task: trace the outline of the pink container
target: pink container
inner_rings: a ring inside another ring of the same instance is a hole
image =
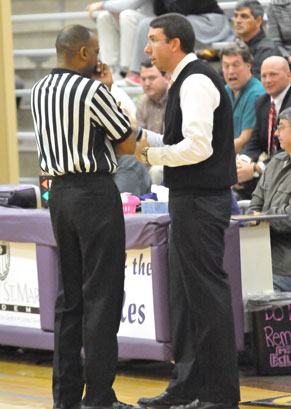
[[[137,197],[128,193],[122,193],[121,196],[123,207],[123,213],[126,214],[132,214],[136,213],[136,206],[140,204],[140,199]]]

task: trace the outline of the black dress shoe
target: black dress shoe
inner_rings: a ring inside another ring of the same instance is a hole
[[[161,394],[151,398],[141,398],[138,400],[138,404],[142,406],[156,408],[169,408],[169,407],[177,405],[177,406],[181,405],[185,405],[191,402],[191,400],[190,399],[180,398],[170,394],[166,391],[162,393]]]
[[[107,406],[97,405],[91,406],[83,405],[79,408],[82,409],[141,409],[141,408],[133,406],[133,405],[128,404],[118,401],[116,401],[111,404],[113,405]]]
[[[70,406],[67,406],[63,404],[55,404],[53,407],[53,409],[81,409],[81,402],[79,402],[75,404]]]
[[[239,409],[238,404],[224,403],[217,403],[202,401],[201,401],[197,399],[187,405],[179,406],[172,405],[170,409]]]

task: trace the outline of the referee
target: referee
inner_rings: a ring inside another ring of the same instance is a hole
[[[128,409],[133,407],[118,401],[112,387],[115,376],[118,355],[117,338],[121,314],[123,295],[125,256],[125,229],[120,194],[111,176],[117,171],[116,155],[133,154],[135,150],[135,139],[128,119],[117,105],[106,84],[111,87],[112,78],[109,70],[102,70],[102,65],[98,60],[99,47],[97,38],[92,31],[80,25],[70,25],[62,29],[56,38],[57,66],[51,72],[33,86],[31,102],[40,166],[45,174],[54,176],[50,196],[49,204],[53,229],[57,245],[59,268],[59,288],[55,308],[55,330],[53,370],[53,385],[54,409],[93,409],[97,408]],[[81,363],[81,349],[83,345],[85,358]],[[82,401],[85,385],[86,392]]]

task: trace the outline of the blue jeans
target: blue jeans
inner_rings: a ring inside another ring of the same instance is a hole
[[[291,276],[287,276],[283,275],[273,274],[273,279],[274,291],[277,292],[291,292]]]

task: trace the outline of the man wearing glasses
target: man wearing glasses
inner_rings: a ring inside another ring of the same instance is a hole
[[[248,214],[284,214],[291,215],[291,162],[290,158],[291,154],[291,106],[282,112],[279,116],[280,121],[276,133],[283,151],[275,155],[266,167],[265,171],[258,184],[253,194],[251,202],[248,210]],[[272,256],[273,282],[275,291],[291,291],[291,273],[290,269],[291,261],[291,218],[270,220],[271,248]]]

